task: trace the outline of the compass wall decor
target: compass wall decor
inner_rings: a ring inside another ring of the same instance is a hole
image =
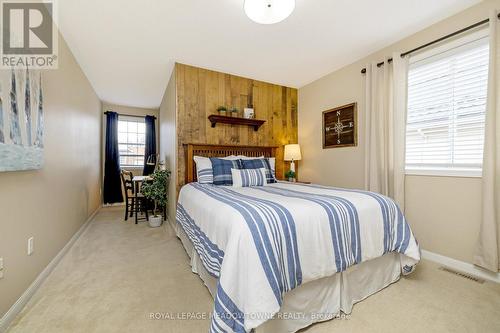
[[[357,146],[357,106],[355,102],[350,104],[334,108],[323,112],[323,148],[331,148],[342,147]]]

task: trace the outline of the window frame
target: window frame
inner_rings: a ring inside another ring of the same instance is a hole
[[[145,125],[145,120],[143,117],[137,116],[119,115],[118,118],[118,122],[123,121],[140,123],[144,123]],[[120,168],[135,169],[141,169],[145,166],[143,165],[136,165],[122,164],[119,160],[119,164]],[[132,146],[141,146],[145,147],[145,142],[144,140],[144,144],[124,142],[120,142],[119,139],[119,134],[120,132],[118,128],[118,137],[117,142],[118,140],[118,146],[120,146],[120,144],[124,145],[124,144]],[[120,152],[120,157],[124,156],[131,157],[140,157],[145,158],[145,155],[128,154],[124,155],[123,156]],[[144,139],[146,139],[146,134],[144,131]],[[136,135],[140,135],[137,130]],[[128,129],[127,132],[128,134]]]
[[[481,40],[487,39],[489,35],[487,28],[483,28],[466,35],[455,39],[451,41],[445,42],[429,50],[410,56],[409,63],[410,68],[414,63],[427,63],[432,61],[428,58],[434,57],[433,61],[440,59],[439,55],[457,48],[461,48],[470,43],[471,48],[482,42]],[[482,178],[482,163],[479,168],[459,166],[451,166],[447,167],[439,166],[408,166],[405,159],[405,174],[413,176],[426,176],[449,177]],[[406,131],[405,133],[405,152],[406,150]]]

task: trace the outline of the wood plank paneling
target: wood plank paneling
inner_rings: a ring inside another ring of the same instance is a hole
[[[297,114],[297,89],[277,85],[177,63],[175,67],[177,103],[177,131],[178,141],[177,172],[178,188],[184,184],[185,178],[185,172],[184,168],[186,155],[184,144],[191,143],[241,145],[278,146],[276,160],[276,171],[278,178],[283,178],[284,172],[289,168],[283,161],[283,145],[290,143],[297,143],[298,137]],[[208,116],[215,113],[218,106],[223,105],[229,108],[237,106],[242,116],[242,109],[251,103],[254,107],[256,118],[266,120],[263,126],[256,132],[251,127],[245,126],[218,124],[215,128],[211,128]]]

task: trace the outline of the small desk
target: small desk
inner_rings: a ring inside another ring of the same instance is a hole
[[[152,177],[148,176],[134,176],[132,180],[134,188],[135,204],[134,203],[135,222],[137,225],[138,221],[138,195],[140,192],[140,187],[143,182],[152,180]],[[147,218],[147,209],[146,211],[146,220]]]
[[[141,182],[152,180],[152,177],[150,176],[134,176],[132,180],[135,183],[143,183]]]

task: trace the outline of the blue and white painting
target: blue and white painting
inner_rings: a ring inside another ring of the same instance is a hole
[[[43,95],[41,79],[41,75],[39,71],[25,69],[23,70],[2,71],[0,75],[0,172],[5,171],[10,171],[40,169],[43,165],[43,128],[44,124],[43,105]]]

